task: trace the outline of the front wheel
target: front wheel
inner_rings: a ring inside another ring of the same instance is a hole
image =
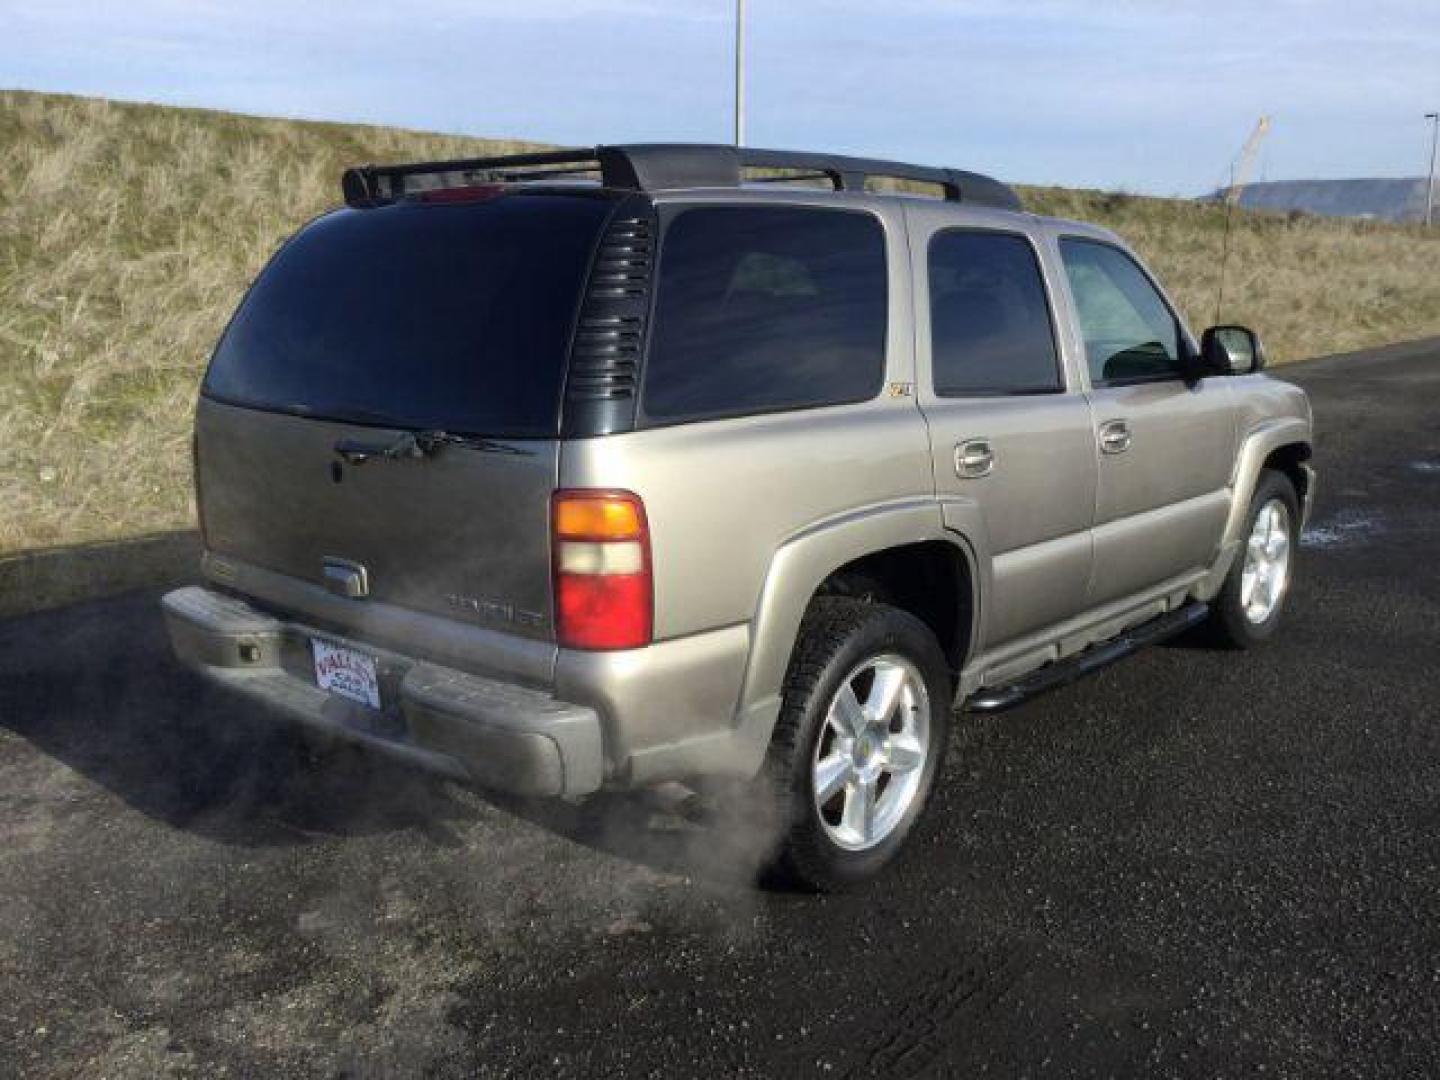
[[[932,631],[912,615],[887,605],[835,597],[820,597],[807,613],[790,667],[767,770],[782,829],[775,867],[791,881],[820,890],[840,890],[871,878],[895,858],[927,802],[948,741],[952,701],[948,666]]]
[[[1212,624],[1216,637],[1224,644],[1245,650],[1269,638],[1276,628],[1291,585],[1300,517],[1298,499],[1292,482],[1280,472],[1264,471],[1253,495],[1243,547],[1212,606]]]

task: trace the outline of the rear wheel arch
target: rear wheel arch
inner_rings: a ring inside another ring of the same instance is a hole
[[[967,539],[944,525],[934,501],[918,500],[913,503],[828,524],[793,539],[776,552],[763,583],[751,629],[750,656],[739,701],[740,713],[748,718],[757,707],[768,713],[765,703],[776,703],[798,639],[801,623],[812,602],[820,595],[863,595],[866,588],[888,590],[898,580],[896,571],[913,557],[937,574],[943,558],[950,561],[946,573],[964,585],[955,599],[955,614],[930,612],[949,641],[941,640],[948,662],[958,671],[974,641],[980,584],[979,559]]]
[[[831,571],[815,590],[814,596],[841,596],[887,604],[915,616],[933,632],[953,674],[963,667],[974,641],[975,579],[969,556],[955,543],[942,538],[892,547],[862,555]]]

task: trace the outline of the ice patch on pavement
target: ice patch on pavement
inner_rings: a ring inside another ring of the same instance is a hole
[[[1368,542],[1385,531],[1384,519],[1381,514],[1356,511],[1341,511],[1324,522],[1315,524],[1305,530],[1300,537],[1302,546],[1318,548],[1332,548],[1358,546]]]

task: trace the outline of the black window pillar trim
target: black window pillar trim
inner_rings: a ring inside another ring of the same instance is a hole
[[[562,392],[560,435],[564,440],[631,432],[637,427],[639,390],[653,313],[660,226],[658,209],[650,196],[636,193],[618,201],[596,242],[572,328]],[[627,226],[632,222],[644,223],[639,231],[648,231],[648,250],[643,256],[632,250],[633,262],[619,274],[627,245],[635,247],[635,229]]]

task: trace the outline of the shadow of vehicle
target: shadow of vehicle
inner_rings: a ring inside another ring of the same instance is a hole
[[[714,788],[702,796],[681,785],[672,783],[653,790],[634,792],[602,792],[575,803],[558,800],[520,800],[485,792],[485,797],[516,816],[591,849],[647,867],[659,873],[683,877],[727,889],[748,889],[760,886],[769,891],[792,892],[791,884],[767,869],[778,835],[778,824],[767,810],[773,804],[743,783]]]
[[[164,823],[236,846],[305,844],[312,835],[356,835],[412,828],[441,843],[458,843],[446,823],[474,817],[475,812],[441,782],[377,756],[337,748],[317,764],[295,734],[247,702],[203,682],[172,660],[154,592],[145,592],[0,622],[0,726],[119,796],[137,810]]]
[[[374,753],[342,745],[315,748],[249,700],[208,684],[172,659],[155,592],[146,591],[0,622],[0,727],[109,790],[135,809],[165,824],[234,846],[253,847],[305,844],[317,836],[349,836],[410,829],[445,847],[462,844],[451,825],[474,820],[484,811],[465,797],[468,792],[512,815],[581,845],[669,874],[737,887],[753,886],[774,834],[767,824],[716,810],[678,792],[596,795],[580,803],[520,799],[481,789],[465,789]]]

